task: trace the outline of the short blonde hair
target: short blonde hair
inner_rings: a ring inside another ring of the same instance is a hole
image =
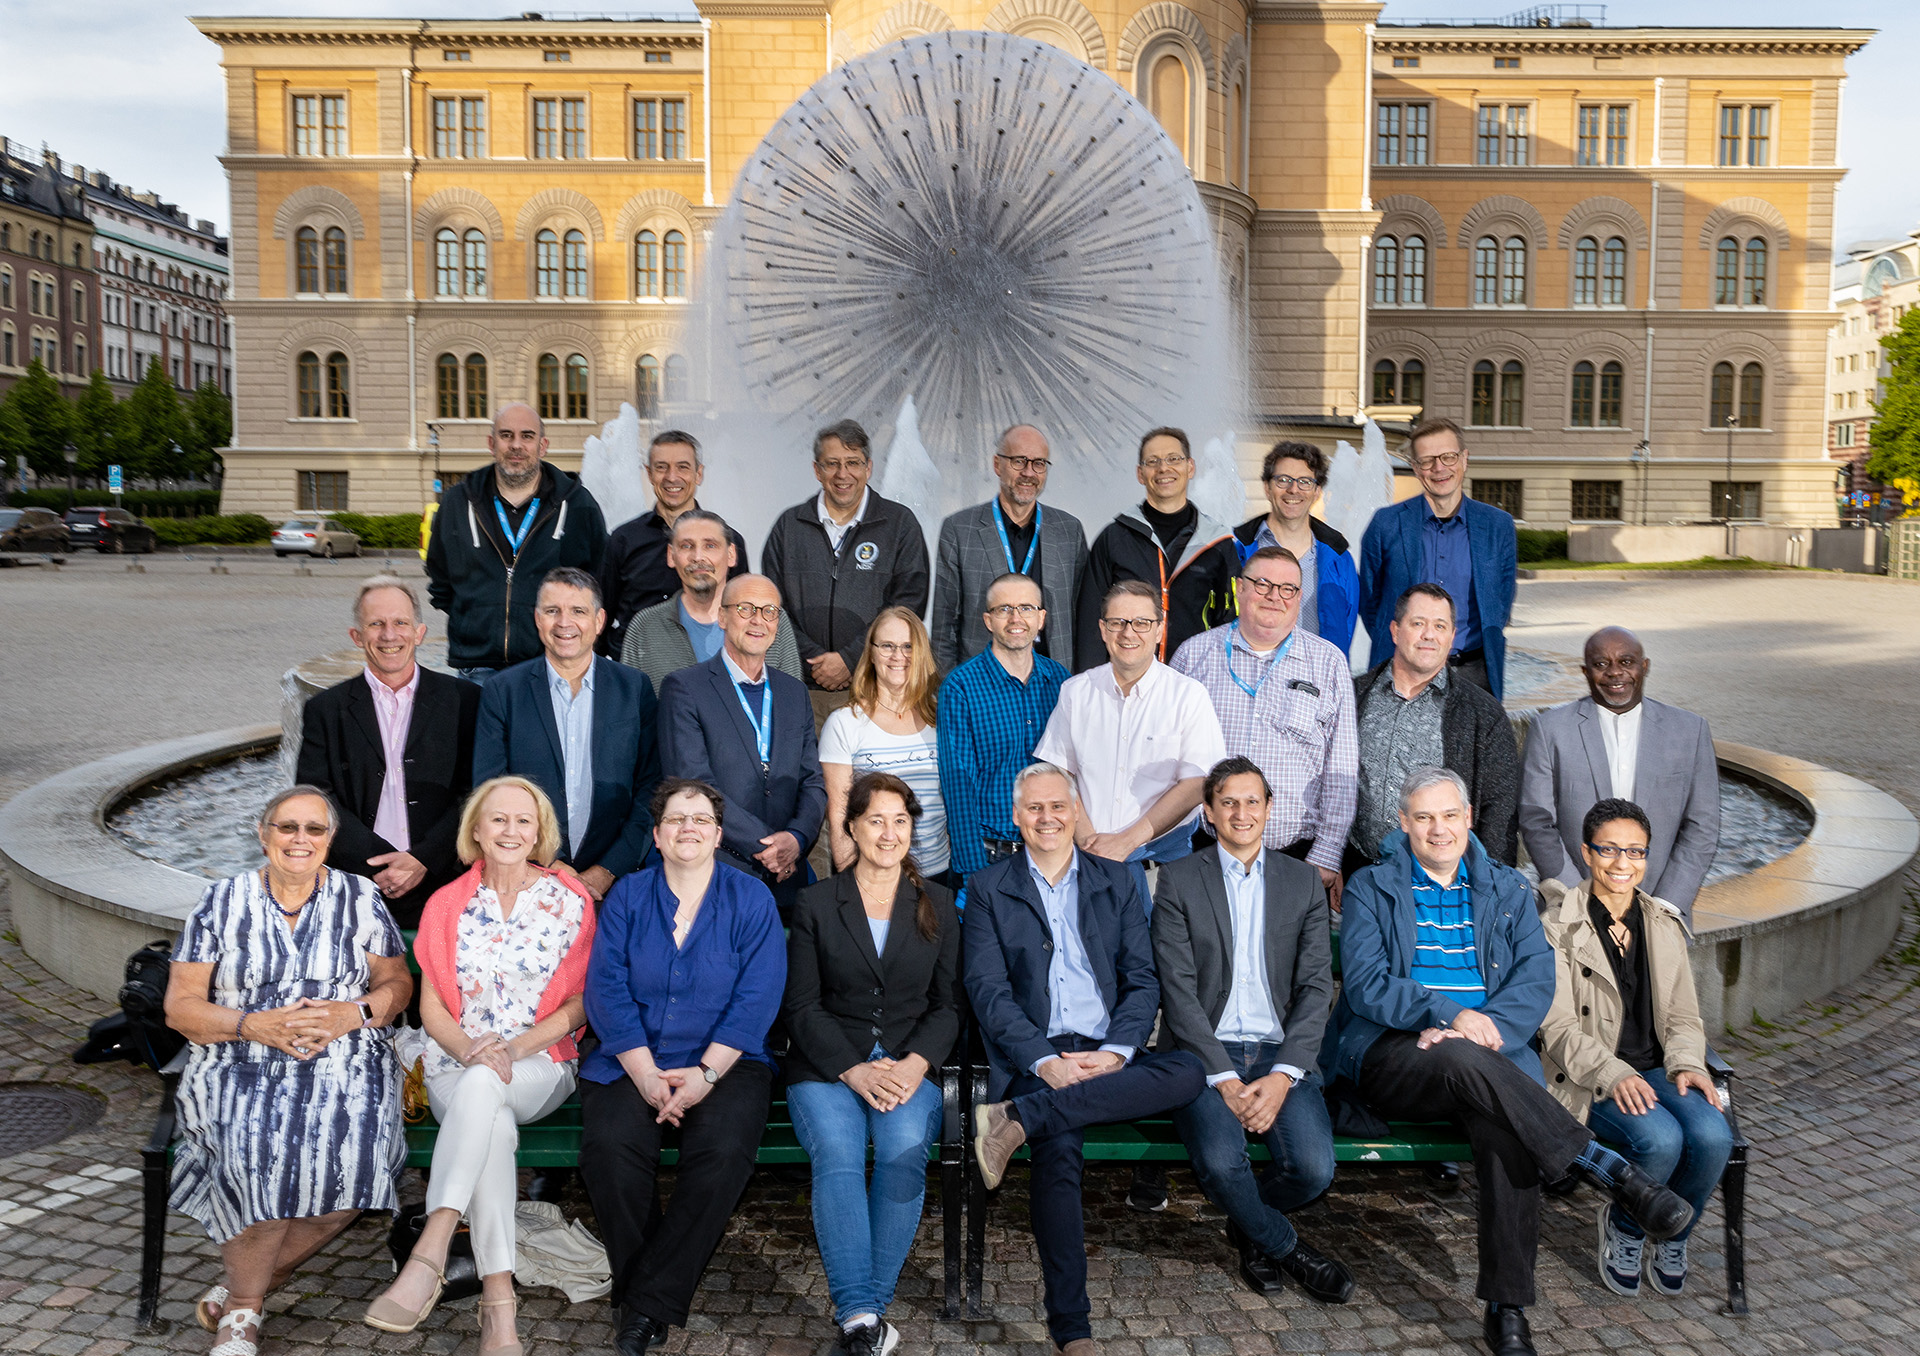
[[[560,831],[557,814],[550,799],[538,785],[523,777],[507,775],[492,778],[473,789],[463,808],[457,833],[456,850],[462,864],[472,865],[480,856],[475,836],[482,809],[488,796],[498,789],[515,788],[523,790],[531,796],[536,806],[537,841],[529,858],[541,864],[549,864],[556,858],[560,844]]]

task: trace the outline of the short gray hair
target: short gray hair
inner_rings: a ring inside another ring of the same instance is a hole
[[[340,820],[338,808],[331,795],[321,788],[311,784],[302,783],[294,785],[275,794],[267,803],[258,817],[256,826],[259,831],[264,832],[280,808],[292,799],[304,796],[313,796],[321,799],[326,807],[329,833],[337,831]]]
[[[1063,779],[1068,787],[1070,796],[1077,802],[1077,788],[1074,778],[1061,767],[1047,761],[1036,761],[1025,766],[1016,773],[1012,782],[1011,803],[1015,809],[1020,803],[1025,784],[1033,778],[1041,776],[1057,776]]]
[[[1457,790],[1463,807],[1471,807],[1470,792],[1463,778],[1451,769],[1439,766],[1426,765],[1412,768],[1405,777],[1399,799],[1399,809],[1402,814],[1408,814],[1412,798],[1423,790],[1442,784],[1449,784]]]
[[[704,469],[704,458],[701,446],[697,438],[690,433],[679,429],[668,429],[658,433],[650,440],[646,465],[650,466],[652,453],[658,447],[669,445],[686,445],[694,454],[696,466]]]
[[[362,582],[354,599],[353,612],[356,627],[362,623],[362,606],[365,598],[369,593],[384,589],[393,589],[401,592],[407,599],[412,609],[414,621],[417,626],[422,618],[420,600],[415,589],[397,576],[382,573],[372,576]]]

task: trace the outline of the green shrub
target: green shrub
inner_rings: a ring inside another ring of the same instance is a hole
[[[333,512],[328,515],[333,521],[360,537],[362,547],[380,549],[418,549],[420,529],[420,514],[409,513],[372,516],[349,512]]]
[[[207,545],[239,545],[263,543],[270,538],[273,528],[268,520],[256,514],[210,515],[190,519],[146,518],[147,522],[155,531],[160,544],[170,546]]]
[[[134,490],[122,494],[120,506],[137,516],[176,519],[218,514],[219,490],[177,491]],[[44,488],[35,490],[18,490],[7,496],[10,507],[42,507],[63,513],[69,506],[69,494],[64,488]],[[113,507],[113,496],[106,490],[82,488],[76,491],[70,501],[77,506]]]
[[[1517,530],[1517,559],[1522,564],[1549,560],[1566,559],[1568,554],[1568,532],[1563,530],[1533,529],[1521,528]]]

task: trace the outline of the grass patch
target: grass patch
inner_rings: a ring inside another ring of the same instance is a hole
[[[1606,562],[1577,562],[1561,559],[1550,559],[1529,563],[1526,568],[1559,571],[1606,570],[1647,571],[1670,570],[1751,570],[1765,571],[1786,570],[1794,567],[1743,558],[1726,559],[1705,556],[1692,560],[1638,563]]]

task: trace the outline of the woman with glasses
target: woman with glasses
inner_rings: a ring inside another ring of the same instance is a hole
[[[1292,553],[1301,567],[1299,626],[1339,647],[1343,653],[1350,648],[1358,613],[1360,580],[1345,537],[1311,512],[1327,481],[1327,455],[1313,444],[1295,441],[1277,442],[1265,458],[1261,479],[1271,510],[1244,523],[1235,532],[1242,564],[1257,549],[1274,545]]]
[[[1553,1003],[1540,1031],[1547,1087],[1604,1142],[1689,1202],[1695,1215],[1688,1227],[1667,1242],[1650,1242],[1636,1223],[1607,1201],[1600,1205],[1597,1226],[1599,1279],[1616,1294],[1637,1296],[1643,1280],[1665,1297],[1681,1294],[1687,1274],[1687,1241],[1723,1170],[1731,1149],[1731,1133],[1706,1066],[1706,1041],[1689,960],[1687,930],[1675,906],[1641,892],[1651,831],[1648,815],[1632,801],[1609,797],[1596,803],[1582,821],[1583,854],[1590,876],[1578,886],[1548,880],[1541,889],[1550,902],[1543,922],[1556,956],[1557,982]]]
[[[915,821],[912,848],[915,864],[927,878],[945,881],[951,861],[940,785],[936,717],[938,676],[928,635],[916,613],[898,606],[882,609],[871,625],[853,677],[850,705],[829,715],[821,732],[819,754],[828,801],[827,819],[834,870],[843,871],[854,863],[857,851],[846,820],[849,789],[856,776],[878,772],[893,774],[912,788],[922,808]]]
[[[922,805],[906,781],[885,772],[858,776],[845,799],[844,831],[855,847],[850,868],[801,892],[788,944],[788,979],[783,1011],[790,1040],[788,1102],[796,1135],[812,1163],[812,1215],[840,1332],[839,1356],[888,1356],[900,1338],[884,1316],[921,1219],[930,1145],[938,1132],[942,1110],[941,1089],[929,1076],[943,1064],[959,1033],[959,920],[949,892],[923,880],[908,849]],[[872,1147],[872,1181],[867,1180],[869,1143]]]
[[[173,1165],[172,1207],[199,1220],[220,1248],[225,1276],[196,1306],[199,1323],[221,1339],[213,1350],[223,1356],[255,1356],[266,1298],[363,1211],[395,1208],[395,1179],[404,1161],[399,1072],[386,1029],[413,993],[402,939],[373,881],[325,867],[339,818],[331,800],[314,786],[298,785],[270,799],[257,821],[264,867],[211,884],[184,926],[174,952],[165,1004],[167,1022],[192,1044],[176,1093],[180,1139]]]
[[[600,1044],[583,1062],[581,1170],[610,1259],[616,1350],[639,1356],[687,1321],[694,1294],[750,1175],[769,1107],[773,1068],[766,1042],[786,983],[786,953],[780,920],[766,884],[716,859],[725,808],[720,794],[704,782],[674,776],[661,782],[653,795],[655,863],[620,879],[604,899],[586,986],[586,1012]],[[678,1141],[678,1167],[670,1197],[661,1209],[657,1191],[662,1150],[670,1137]]]

